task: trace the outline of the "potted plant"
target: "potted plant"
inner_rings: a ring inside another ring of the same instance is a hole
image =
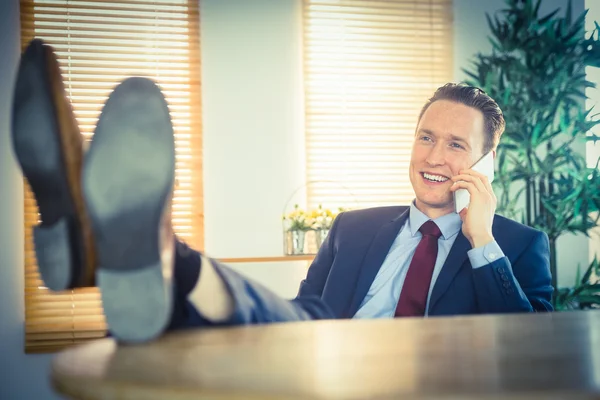
[[[600,137],[592,132],[600,121],[591,111],[585,109],[585,88],[596,86],[586,79],[585,66],[600,67],[600,43],[598,39],[598,24],[591,34],[585,36],[585,13],[573,19],[570,1],[562,17],[557,9],[547,15],[540,15],[541,0],[506,0],[507,7],[493,16],[487,15],[492,49],[490,54],[477,54],[471,68],[465,70],[469,77],[468,83],[480,87],[497,101],[505,114],[506,130],[499,146],[495,186],[498,190],[498,212],[548,233],[550,243],[550,264],[555,290],[554,301],[556,309],[566,309],[600,303],[599,286],[593,279],[593,272],[598,270],[597,262],[593,262],[573,288],[557,289],[557,238],[568,232],[589,235],[590,230],[599,225],[600,195],[600,172],[597,165],[589,169],[581,150],[587,140],[599,141]]]

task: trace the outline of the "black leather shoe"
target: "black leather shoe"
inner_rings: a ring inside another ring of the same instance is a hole
[[[129,78],[118,85],[107,100],[98,122],[92,143],[86,156],[83,171],[83,192],[92,222],[98,257],[97,282],[101,292],[106,318],[111,334],[122,342],[142,342],[155,338],[166,329],[171,318],[173,304],[172,283],[174,256],[174,237],[172,232],[170,207],[174,182],[175,156],[173,130],[167,104],[158,87],[150,80],[142,78]]]
[[[21,56],[12,104],[12,139],[14,151],[23,173],[31,188],[39,209],[41,223],[34,227],[33,234],[38,267],[44,284],[49,288],[56,291],[85,286],[94,286],[95,270],[94,244],[81,190],[81,172],[83,153],[83,141],[70,104],[66,96],[58,63],[51,47],[36,39],[30,43]]]

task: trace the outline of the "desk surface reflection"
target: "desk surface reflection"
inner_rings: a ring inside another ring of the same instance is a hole
[[[65,351],[55,358],[52,368],[52,382],[58,392],[77,399],[255,399],[440,399],[577,399],[600,398],[600,311],[561,313],[390,320],[355,320],[321,321],[199,330],[171,333],[152,343],[135,346],[117,346],[113,340],[105,339]]]

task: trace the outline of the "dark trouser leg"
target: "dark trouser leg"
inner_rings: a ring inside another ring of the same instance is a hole
[[[292,300],[285,300],[260,284],[242,276],[230,268],[221,264],[215,260],[211,260],[215,269],[224,281],[234,301],[234,312],[229,320],[219,323],[213,323],[202,316],[188,299],[189,295],[198,281],[201,265],[201,257],[199,252],[191,249],[184,243],[177,241],[174,276],[175,294],[175,299],[173,315],[169,329],[182,329],[221,325],[239,325],[335,318],[327,305],[318,297],[305,297]]]
[[[201,265],[201,260],[200,253],[190,248],[184,243],[175,238],[175,256],[174,277],[173,281],[174,287],[174,305],[172,318],[168,329],[172,330],[199,327],[210,324],[210,322],[201,317],[187,299],[189,295],[197,283],[199,277]]]

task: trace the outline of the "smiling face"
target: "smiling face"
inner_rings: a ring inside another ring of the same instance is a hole
[[[459,103],[446,100],[437,100],[428,107],[422,116],[417,127],[411,158],[409,170],[410,180],[416,195],[416,207],[430,218],[436,218],[454,211],[453,195],[450,189],[453,183],[450,179],[453,175],[458,175],[460,170],[468,169],[483,155],[484,137],[484,117],[482,112],[474,108]]]

